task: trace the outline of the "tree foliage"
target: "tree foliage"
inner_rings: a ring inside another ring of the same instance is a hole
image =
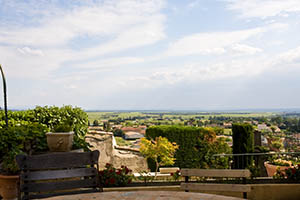
[[[77,107],[67,106],[59,107],[53,106],[47,107],[49,106],[42,107],[38,106],[34,109],[23,111],[9,111],[8,114],[9,122],[8,120],[9,126],[14,126],[18,124],[26,122],[35,122],[46,125],[51,131],[55,126],[63,124],[67,124],[71,126],[74,131],[74,139],[73,148],[75,149],[82,148],[88,151],[88,145],[85,141],[85,136],[87,132],[88,126],[88,117],[86,113],[82,109]],[[5,116],[3,110],[0,113],[0,126],[4,128],[5,122]]]
[[[252,153],[254,152],[254,139],[253,126],[249,124],[239,124],[237,123],[232,125],[233,139],[233,154],[237,154]],[[253,160],[253,156],[246,156],[243,158],[240,156],[235,156],[234,159],[234,168],[244,169],[252,165]]]
[[[146,129],[146,136],[149,140],[160,136],[165,137],[172,142],[176,142],[179,146],[179,147],[175,154],[175,165],[181,168],[228,168],[228,158],[213,157],[214,154],[226,153],[230,153],[230,148],[224,140],[216,138],[216,134],[213,129],[209,128],[190,127],[178,126],[162,126],[152,126]],[[151,169],[151,159],[148,163]]]
[[[155,140],[149,140],[145,138],[142,138],[141,141],[140,151],[142,155],[143,155],[147,158],[150,158],[154,160],[156,164],[155,177],[158,170],[159,166],[172,165],[174,164],[174,159],[175,161],[174,155],[177,149],[178,149],[178,145],[174,142],[172,143],[167,140],[169,139],[160,136],[155,138]]]

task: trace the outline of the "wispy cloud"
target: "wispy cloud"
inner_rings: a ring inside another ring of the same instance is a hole
[[[191,98],[195,106],[202,99],[198,88],[212,95],[206,99],[209,104],[215,98],[214,105],[223,106],[223,99],[219,99],[215,93],[221,92],[229,103],[235,96],[226,92],[238,87],[240,91],[252,91],[252,87],[244,85],[244,82],[255,82],[261,76],[261,85],[265,85],[264,77],[269,76],[271,81],[274,76],[280,77],[286,76],[286,82],[299,71],[300,49],[299,31],[300,5],[299,0],[213,0],[205,1],[191,0],[184,3],[180,1],[152,0],[94,0],[90,1],[74,0],[55,1],[39,0],[18,1],[14,0],[0,0],[0,61],[5,71],[9,84],[9,98],[12,106],[46,104],[70,104],[83,105],[90,108],[101,108],[101,104],[113,107],[142,105],[170,105],[168,99],[175,99],[181,105],[188,104]],[[271,92],[273,85],[269,84],[265,89]],[[183,98],[189,91],[189,99]],[[247,105],[246,100],[238,105]],[[262,92],[262,99],[268,97]],[[152,97],[157,97],[155,104]],[[221,89],[215,91],[219,84]],[[174,7],[179,12],[174,12]]]
[[[18,15],[32,15],[39,19],[32,25],[23,26],[21,23],[14,26],[0,26],[0,49],[4,58],[3,62],[10,67],[9,71],[12,76],[18,76],[18,74],[27,75],[31,77],[43,77],[48,76],[50,72],[63,67],[65,62],[86,60],[88,62],[84,65],[88,68],[95,68],[95,66],[101,66],[106,63],[101,62],[97,63],[89,61],[89,59],[94,59],[100,56],[114,53],[130,49],[153,44],[165,38],[164,27],[165,16],[160,13],[165,4],[163,0],[144,0],[140,1],[130,0],[98,1],[91,3],[81,3],[81,1],[66,1],[66,5],[67,9],[50,2],[44,1],[40,4],[37,0],[28,1],[28,5],[20,2],[8,1],[3,2],[4,7],[11,10],[17,9]],[[86,41],[92,40],[97,41],[86,45],[79,45],[78,49],[73,49],[72,42],[82,43],[80,38],[86,38]],[[137,62],[132,60],[123,60],[124,63]],[[114,62],[115,64],[107,64],[107,66],[114,66],[118,62]],[[27,73],[24,68],[19,66],[26,66]],[[28,71],[34,71],[37,73],[28,73]],[[37,5],[31,7],[30,5],[37,3]],[[41,57],[32,58],[33,55]],[[40,10],[37,8],[45,8]]]
[[[200,54],[204,55],[211,54],[222,54],[226,52],[225,48],[255,36],[265,31],[264,29],[260,28],[255,28],[255,29],[227,32],[222,32],[200,33],[187,36],[182,38],[171,44],[165,54],[168,56],[182,56]]]
[[[300,11],[300,1],[296,0],[241,0],[223,0],[228,3],[227,9],[231,10],[236,11],[241,14],[239,15],[243,18],[254,18],[252,17],[258,18],[267,19],[265,18],[277,16],[286,17],[290,14],[293,13],[299,13]]]

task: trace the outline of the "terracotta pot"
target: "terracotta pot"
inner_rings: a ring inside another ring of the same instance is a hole
[[[46,133],[47,139],[47,143],[50,150],[50,151],[55,152],[66,152],[70,151],[72,147],[73,141],[74,132],[63,132],[59,133]]]
[[[0,194],[3,198],[3,200],[10,200],[17,199],[18,193],[18,188],[19,176],[17,175],[1,175],[0,173]]]
[[[265,162],[264,165],[266,168],[268,176],[271,177],[275,174],[278,167],[280,168],[280,172],[281,170],[285,175],[285,169],[291,168],[288,166],[279,166],[270,164],[267,162]]]

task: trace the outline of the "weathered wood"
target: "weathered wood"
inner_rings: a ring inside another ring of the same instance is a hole
[[[189,190],[200,191],[198,190],[207,191],[224,191],[241,192],[249,192],[251,191],[251,187],[250,185],[242,184],[219,184],[201,183],[181,183],[181,186],[180,186],[182,190]]]
[[[94,179],[75,180],[69,181],[49,182],[38,182],[30,183],[23,185],[22,184],[21,191],[26,192],[37,192],[54,191],[65,190],[79,188],[84,188],[95,187],[97,186],[97,182],[96,178],[92,178]]]
[[[78,177],[95,176],[97,173],[97,169],[93,167],[89,168],[80,168],[74,169],[60,170],[56,170],[40,171],[26,172],[21,174],[21,179],[24,181],[29,181],[36,180],[34,181],[43,180],[56,179],[69,178]]]
[[[251,174],[249,170],[247,169],[240,170],[236,169],[229,169],[231,170],[223,169],[181,169],[181,171],[180,171],[182,176],[190,176],[209,177],[222,177],[237,178],[241,178],[246,177],[244,178],[250,177]]]
[[[30,170],[47,169],[70,168],[75,167],[83,167],[86,165],[92,165],[98,163],[99,151],[92,151],[94,152],[89,152],[79,153],[75,152],[61,153],[57,153],[45,154],[41,155],[29,156],[21,155],[17,156],[17,162],[20,168],[25,170],[28,169]]]
[[[176,172],[180,170],[180,168],[178,167],[165,167],[163,168],[159,168],[159,172],[162,174],[176,173]]]
[[[47,192],[46,194],[49,196],[57,194],[57,191],[63,191],[72,189],[87,188],[94,188],[89,191],[95,191],[96,187],[100,189],[97,191],[102,191],[99,181],[98,170],[99,170],[98,165],[99,151],[94,151],[92,152],[83,152],[53,153],[41,155],[28,156],[22,155],[18,155],[16,159],[21,170],[20,179],[20,192],[23,194],[22,199],[30,199],[30,196],[35,195],[33,193]]]

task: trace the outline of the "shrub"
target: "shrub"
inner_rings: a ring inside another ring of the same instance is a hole
[[[175,166],[182,168],[228,168],[228,158],[211,157],[213,154],[226,153],[230,153],[230,148],[224,141],[216,139],[216,135],[212,128],[208,128],[196,127],[174,126],[168,126],[165,125],[161,126],[152,126],[146,129],[146,137],[149,139],[153,139],[160,136],[165,137],[171,142],[175,142],[179,147],[175,154]],[[155,167],[151,162],[148,162],[150,169],[154,171]]]
[[[80,108],[69,106],[58,107],[54,106],[49,107],[47,106],[43,107],[37,106],[35,109],[23,111],[13,111],[15,112],[10,111],[8,112],[9,124],[13,126],[22,122],[22,123],[26,121],[29,123],[32,122],[37,122],[46,125],[49,129],[53,130],[57,126],[63,124],[69,124],[73,128],[74,134],[74,139],[73,148],[76,149],[82,148],[85,150],[89,150],[89,145],[85,141],[85,136],[87,132],[88,126],[88,115]],[[0,125],[2,128],[5,124],[4,119],[4,113],[3,110],[0,114],[0,118],[1,120]]]
[[[88,150],[88,144],[86,143],[84,138],[88,128],[88,116],[82,109],[77,107],[73,108],[72,106],[64,106],[60,108],[55,106],[47,107],[48,106],[42,107],[37,106],[34,110],[33,110],[37,121],[43,124],[46,124],[49,128],[53,129],[53,127],[64,122],[68,122],[74,129],[74,139],[73,148],[75,149],[82,148],[86,150]]]
[[[279,166],[276,170],[276,172],[273,177],[273,178],[278,179],[286,179],[290,181],[295,181],[299,182],[300,180],[300,164],[296,164],[298,165],[295,165],[289,168],[284,170],[284,172],[281,170],[280,170]]]
[[[93,122],[93,126],[99,126],[99,121],[95,119]]]
[[[168,165],[173,165],[174,163],[174,155],[177,149],[178,149],[178,145],[175,144],[177,143],[172,143],[167,140],[169,139],[160,136],[155,138],[155,140],[147,140],[146,138],[142,138],[141,141],[140,151],[142,155],[143,155],[147,158],[150,158],[154,160],[156,165],[155,170],[155,179],[156,177],[159,166]]]
[[[111,164],[107,163],[104,170],[100,171],[99,170],[100,182],[103,187],[111,187],[115,186],[116,187],[121,186],[125,186],[131,182],[133,178],[133,175],[131,175],[132,171],[125,166],[121,166],[121,168],[117,169],[112,166]]]
[[[285,170],[286,175],[288,180],[295,180],[300,181],[300,164],[295,165],[293,168],[289,168]]]
[[[11,126],[2,128],[0,128],[0,160],[2,173],[9,174],[14,174],[19,170],[15,162],[15,156],[22,153],[25,153],[29,155],[33,154],[34,152],[43,151],[47,150],[47,144],[46,140],[45,133],[50,130],[44,125],[36,123],[27,122],[22,121],[21,123],[15,126]]]
[[[180,170],[178,170],[174,173],[170,173],[171,176],[174,181],[178,181],[180,178],[181,177]]]
[[[254,152],[254,136],[253,129],[252,125],[248,124],[234,124],[232,125],[233,139],[233,154],[237,154],[252,153]],[[252,166],[253,161],[253,157],[251,156],[245,156],[243,160],[242,158],[236,156],[232,159],[234,159],[234,168],[237,169],[237,168],[244,169],[249,167]]]

